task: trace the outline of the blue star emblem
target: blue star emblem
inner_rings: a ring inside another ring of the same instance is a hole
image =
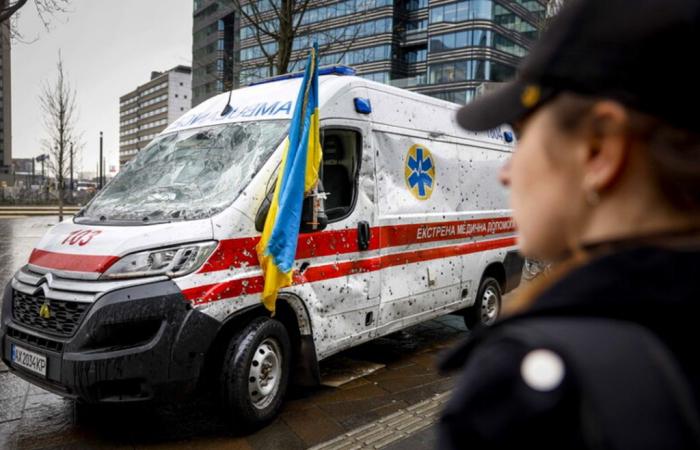
[[[424,157],[423,148],[417,147],[415,153],[415,158],[409,155],[407,165],[412,171],[411,175],[407,179],[410,188],[414,190],[417,186],[418,194],[421,198],[427,196],[427,189],[433,187],[433,178],[430,173],[433,168],[433,163],[430,155]]]

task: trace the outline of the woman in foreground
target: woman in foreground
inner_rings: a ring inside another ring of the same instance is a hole
[[[442,363],[443,370],[461,369],[453,395],[440,420],[440,448],[551,448],[564,449],[587,448],[653,449],[700,448],[700,428],[697,410],[700,398],[700,362],[696,347],[700,306],[700,131],[700,86],[692,70],[680,63],[700,42],[700,2],[693,0],[571,0],[566,5],[520,67],[517,80],[461,109],[457,119],[464,128],[479,131],[510,123],[519,134],[518,147],[499,175],[508,189],[523,255],[556,263],[550,274],[523,288],[510,307],[510,315],[491,328],[474,331],[468,342],[453,351]]]

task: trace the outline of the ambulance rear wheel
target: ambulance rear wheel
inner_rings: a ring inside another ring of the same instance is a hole
[[[476,299],[473,306],[465,310],[463,315],[465,323],[468,329],[472,329],[478,326],[491,326],[498,318],[501,311],[501,290],[500,285],[497,280],[491,277],[485,277],[482,281],[478,290]]]
[[[287,389],[290,367],[290,343],[287,331],[283,324],[276,320],[264,317],[255,319],[231,339],[225,354],[221,375],[221,397],[225,411],[233,418],[235,424],[247,430],[253,430],[261,427],[270,422],[279,412]]]

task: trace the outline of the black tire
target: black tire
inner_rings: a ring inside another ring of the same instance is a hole
[[[465,324],[469,330],[479,327],[492,325],[499,317],[501,310],[502,295],[500,285],[497,280],[491,277],[484,277],[479,287],[474,305],[466,309],[463,314]]]
[[[275,418],[281,408],[287,388],[289,378],[291,353],[288,333],[283,324],[276,320],[264,317],[260,317],[253,320],[235,336],[231,340],[225,352],[220,379],[220,388],[222,405],[226,413],[234,419],[234,423],[245,430],[255,430],[265,425]],[[272,390],[265,395],[267,389]]]

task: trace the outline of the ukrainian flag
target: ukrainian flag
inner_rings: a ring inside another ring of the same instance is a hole
[[[288,136],[285,140],[285,148],[272,200],[261,238],[256,248],[261,267],[264,274],[264,287],[262,295],[262,301],[266,308],[274,314],[278,290],[292,284],[292,272],[300,226],[304,194],[310,192],[316,187],[320,163],[322,158],[318,104],[318,47],[315,43],[309,56],[300,90],[297,98]]]

